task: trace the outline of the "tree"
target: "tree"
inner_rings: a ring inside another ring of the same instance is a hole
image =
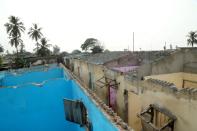
[[[24,53],[25,52],[25,48],[24,50],[25,46],[23,43],[21,43],[20,48],[20,53]]]
[[[52,44],[47,44],[48,40],[46,38],[42,38],[40,42],[42,43],[40,44],[38,44],[38,53],[37,51],[38,56],[41,56],[42,57],[50,55],[51,52],[49,48],[51,45]]]
[[[11,38],[10,39],[9,44],[10,42],[11,46],[15,46],[17,55],[18,55],[18,51],[19,53],[18,49],[18,45],[19,47],[22,43],[23,45],[23,41],[19,36],[18,38],[17,37]]]
[[[0,53],[4,52],[4,49],[2,45],[0,45]]]
[[[86,51],[92,48],[96,45],[100,43],[99,42],[97,39],[93,38],[90,38],[86,39],[86,40],[81,46],[82,50]]]
[[[9,36],[10,41],[8,42],[12,45],[10,46],[15,46],[17,53],[17,57],[18,55],[18,46],[23,42],[21,38],[21,32],[24,32],[25,30],[25,28],[23,22],[21,22],[19,18],[14,16],[11,16],[7,19],[9,19],[9,22],[5,24],[6,29],[7,33]]]
[[[190,34],[187,35],[188,39],[187,40],[187,44],[192,46],[193,48],[194,44],[197,44],[197,32],[196,31],[192,31],[188,33]]]
[[[15,64],[14,68],[23,68],[25,66],[26,62],[24,58],[23,59],[23,55],[22,57],[18,57],[14,58],[14,62]]]
[[[30,28],[28,33],[30,38],[33,38],[31,39],[36,41],[36,53],[38,51],[38,47],[39,45],[38,40],[42,38],[41,37],[44,35],[41,33],[42,28],[39,28],[37,24],[33,24],[33,27]]]
[[[59,55],[60,53],[60,46],[59,48],[56,44],[54,47],[53,45],[53,54],[55,55]]]
[[[103,51],[103,47],[101,46],[97,45],[95,46],[91,49],[93,54],[98,53],[104,52]]]

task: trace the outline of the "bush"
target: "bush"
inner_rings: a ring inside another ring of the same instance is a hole
[[[21,57],[16,57],[18,58],[15,58],[14,62],[15,60],[15,67],[18,68],[22,68],[26,65],[26,61]]]

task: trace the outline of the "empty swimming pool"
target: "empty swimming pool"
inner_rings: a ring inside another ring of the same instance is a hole
[[[93,131],[114,131],[118,130],[103,114],[96,106],[91,100],[84,92],[75,81],[67,79],[66,74],[62,68],[56,67],[51,67],[51,68],[40,70],[10,73],[4,73],[1,76],[1,86],[5,87],[0,89],[0,131],[85,131],[85,127],[79,125],[72,122],[70,122],[65,119],[65,115],[63,99],[65,98],[75,100],[81,100],[87,108],[88,118],[91,122]]]

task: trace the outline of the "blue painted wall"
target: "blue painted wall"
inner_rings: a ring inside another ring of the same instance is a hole
[[[23,85],[16,88],[0,88],[0,131],[61,131],[85,131],[85,129],[76,124],[69,122],[65,120],[64,111],[63,98],[75,99],[81,99],[84,103],[88,109],[89,117],[93,124],[93,131],[115,131],[117,130],[100,111],[93,103],[90,98],[85,95],[85,94],[75,82],[71,80],[67,80],[63,78],[47,81],[42,87],[38,87],[30,84]],[[31,77],[33,82],[36,81],[42,77],[46,77],[48,74],[48,72],[32,72],[34,77]],[[49,75],[52,70],[52,75],[54,72],[54,76],[62,77],[61,69],[53,69],[49,70]],[[24,78],[31,76],[30,74],[23,74],[27,77],[21,76],[21,80],[27,80]],[[13,76],[11,80],[15,79]],[[22,81],[18,81],[16,83],[20,82]]]
[[[89,118],[93,125],[93,131],[117,131],[117,130],[103,114],[92,101],[87,95],[83,95],[85,94],[83,90],[78,86],[80,85],[77,85],[75,81],[72,81],[72,85],[73,89],[72,87],[73,92],[74,96],[73,94],[73,99],[78,100],[82,100],[84,103],[88,111],[88,114]]]

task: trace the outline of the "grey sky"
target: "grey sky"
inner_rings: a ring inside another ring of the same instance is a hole
[[[61,47],[61,51],[71,51],[75,49],[80,49],[80,45],[84,42],[86,38],[93,37],[98,39],[104,43],[105,48],[112,50],[122,50],[129,47],[131,50],[132,44],[132,32],[135,31],[135,49],[149,50],[162,49],[166,40],[167,44],[167,48],[169,48],[169,44],[181,46],[186,46],[186,36],[189,31],[193,30],[197,30],[197,0],[0,0],[0,42],[7,50],[14,50],[8,44],[7,36],[4,25],[7,22],[10,15],[14,15],[20,18],[24,23],[26,28],[29,29],[32,23],[38,23],[43,29],[44,35],[49,39],[51,44],[55,44]],[[27,29],[23,37],[24,42],[27,50],[30,51],[35,47],[34,42],[29,39],[27,35]]]

